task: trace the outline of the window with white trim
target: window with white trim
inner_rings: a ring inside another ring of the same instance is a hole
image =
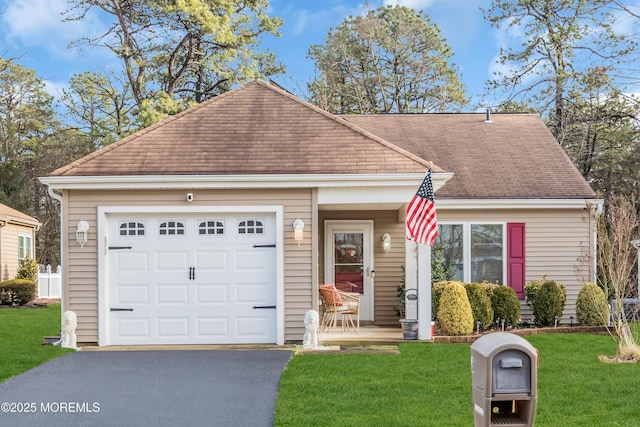
[[[238,220],[237,233],[240,235],[251,235],[264,234],[265,230],[264,229],[264,220],[260,219],[245,219],[241,220]]]
[[[183,236],[186,234],[185,221],[183,220],[167,220],[159,222],[158,229],[158,234],[160,237],[175,236]]]
[[[123,220],[118,223],[119,232],[119,236],[124,237],[142,237],[146,236],[146,224],[144,221],[136,220]]]
[[[27,257],[33,259],[32,250],[33,241],[32,239],[32,235],[22,234],[18,234],[18,259],[21,260],[25,259]]]
[[[444,263],[450,267],[454,279],[468,283],[481,283],[485,281],[492,283],[505,284],[506,270],[506,240],[505,223],[493,223],[489,222],[475,223],[467,222],[463,223],[439,223],[439,233],[434,245],[435,250],[441,250]]]
[[[225,223],[224,219],[209,219],[207,220],[200,220],[198,223],[198,236],[221,236],[225,235]]]

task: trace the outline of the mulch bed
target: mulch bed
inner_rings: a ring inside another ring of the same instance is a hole
[[[49,304],[56,303],[60,303],[60,299],[46,299],[37,299],[34,301],[28,303],[21,306],[0,305],[0,309],[5,308],[46,308]]]

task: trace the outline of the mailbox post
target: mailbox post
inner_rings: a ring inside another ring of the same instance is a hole
[[[537,400],[537,350],[526,340],[516,335],[502,332],[498,332],[486,335],[475,341],[471,346],[472,389],[474,413],[474,427],[507,426],[516,427],[533,426]]]

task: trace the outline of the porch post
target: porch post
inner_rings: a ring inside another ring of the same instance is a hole
[[[418,287],[418,340],[432,340],[431,325],[431,319],[432,315],[431,311],[431,247],[423,244],[418,244]]]
[[[410,289],[418,289],[418,281],[417,244],[411,240],[405,239],[405,290]],[[404,318],[409,319],[418,319],[418,304],[412,303],[408,303],[405,296],[405,309]],[[419,291],[418,292],[418,298],[420,298]]]

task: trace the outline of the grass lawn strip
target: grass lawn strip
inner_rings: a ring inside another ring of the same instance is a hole
[[[0,382],[31,369],[51,359],[73,351],[54,346],[46,346],[42,345],[45,335],[58,335],[60,331],[60,323],[61,311],[60,304],[51,304],[45,308],[0,308],[0,359]]]
[[[456,344],[410,343],[400,345],[401,355],[314,354],[297,356],[291,360],[282,377],[276,412],[276,426],[320,426],[332,424],[344,426],[473,426],[470,361],[470,344]],[[603,363],[598,360],[599,355],[614,355],[616,346],[611,337],[604,335],[574,334],[543,334],[526,337],[540,352],[540,361],[538,371],[538,399],[535,426],[640,426],[640,406],[637,402],[637,392],[640,388],[640,365]]]

